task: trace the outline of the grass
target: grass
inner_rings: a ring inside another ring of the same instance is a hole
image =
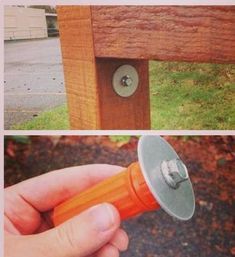
[[[131,137],[132,136],[124,136],[112,135],[114,136],[109,136],[109,138],[112,142],[121,143],[128,143]]]
[[[36,117],[31,120],[24,123],[15,125],[10,129],[23,130],[67,130],[69,129],[69,125],[67,108],[66,104],[61,106],[57,107],[48,111],[43,112]]]
[[[150,92],[152,129],[198,129],[234,129],[235,125],[235,65],[201,64],[180,63],[172,62],[150,62]]]
[[[177,129],[211,129],[232,130],[235,126],[235,65],[202,64],[171,62],[162,62],[150,61],[150,87],[151,115],[152,129],[170,130]],[[16,125],[11,129],[38,130],[44,129],[51,130],[64,130],[69,129],[67,106],[64,105],[42,113],[37,117],[23,124]]]

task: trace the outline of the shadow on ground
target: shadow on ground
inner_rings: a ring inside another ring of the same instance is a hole
[[[227,257],[235,255],[234,195],[235,179],[235,173],[231,171],[234,164],[234,137],[218,137],[166,137],[176,150],[188,167],[191,179],[194,186],[196,198],[196,213],[190,221],[184,222],[178,221],[172,218],[163,211],[151,212],[124,222],[124,226],[130,237],[130,246],[128,251],[122,254],[123,257],[199,257]],[[94,163],[106,163],[126,166],[137,159],[136,146],[139,138],[133,137],[125,144],[113,142],[107,137],[77,137],[73,136],[53,137],[27,137],[25,141],[10,137],[5,139],[5,187],[48,171],[70,166]]]

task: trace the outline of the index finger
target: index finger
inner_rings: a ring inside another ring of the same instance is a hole
[[[123,170],[123,167],[111,165],[103,164],[94,164],[88,165],[67,168],[50,172],[28,180],[22,182],[18,184],[12,186],[6,189],[5,194],[11,193],[15,193],[19,194],[22,198],[36,209],[41,212],[50,210],[62,202],[75,195],[76,194],[81,192],[95,184],[105,179],[118,173]]]

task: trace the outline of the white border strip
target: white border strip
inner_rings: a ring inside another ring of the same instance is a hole
[[[235,136],[235,130],[30,130],[32,131],[26,130],[6,130],[4,134],[7,135],[27,135],[31,136],[36,135],[40,136],[47,135],[86,135],[90,136],[95,135],[169,135],[184,136],[188,135],[203,136],[209,135],[214,136],[218,135],[219,136],[228,135]]]
[[[201,6],[210,5],[235,5],[235,0],[204,0],[206,1],[198,0],[150,0],[143,1],[131,0],[95,0],[91,1],[85,0],[76,1],[72,0],[61,0],[53,1],[43,0],[39,1],[27,0],[24,1],[2,0],[0,4],[0,37],[1,35],[0,50],[1,55],[0,62],[0,111],[0,169],[1,167],[0,176],[0,225],[1,229],[3,226],[3,203],[4,165],[3,135],[48,135],[151,135],[176,135],[180,136],[191,135],[199,136],[208,135],[212,136],[219,135],[230,135],[235,136],[235,130],[156,130],[117,130],[71,130],[67,131],[61,130],[34,130],[30,131],[24,130],[9,130],[4,132],[4,116],[4,85],[3,87],[4,73],[3,59],[4,52],[3,37],[4,39],[3,28],[3,5],[203,5]],[[0,245],[3,245],[3,229],[0,230]],[[0,256],[3,256],[3,247],[0,247]]]
[[[4,30],[3,32],[4,24],[3,6],[0,4],[0,40],[1,38],[0,45],[0,170],[1,168],[0,175],[0,256],[4,256],[4,248],[3,244],[4,238],[3,229],[4,211],[3,213],[4,205],[4,199],[3,195],[5,194],[3,193],[4,181],[4,140],[3,136],[4,132],[4,40],[3,42],[4,34]]]
[[[12,0],[4,0],[1,2],[5,5],[235,5],[235,4],[234,0],[204,0],[206,1],[200,0],[147,0],[143,2],[142,0],[105,0],[107,1],[101,0],[68,0],[50,0],[52,1],[44,0],[39,1],[37,0],[24,0],[20,1]]]

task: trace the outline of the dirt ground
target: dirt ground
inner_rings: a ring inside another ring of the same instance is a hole
[[[184,222],[175,220],[163,211],[151,212],[129,220],[122,223],[130,237],[130,246],[128,251],[122,254],[122,257],[203,257],[224,257],[235,256],[235,220],[234,216],[235,210],[235,176],[234,163],[235,137],[230,137],[206,136],[202,137],[165,137],[174,147],[188,168],[195,192],[196,200],[196,211],[194,216],[190,221]],[[126,166],[137,159],[136,149],[138,138],[133,136],[128,143],[110,141],[110,137],[90,137],[66,136],[58,137],[36,136],[25,140],[9,137],[5,137],[5,187],[26,179],[52,170],[70,166],[81,165],[93,163],[106,163]]]

